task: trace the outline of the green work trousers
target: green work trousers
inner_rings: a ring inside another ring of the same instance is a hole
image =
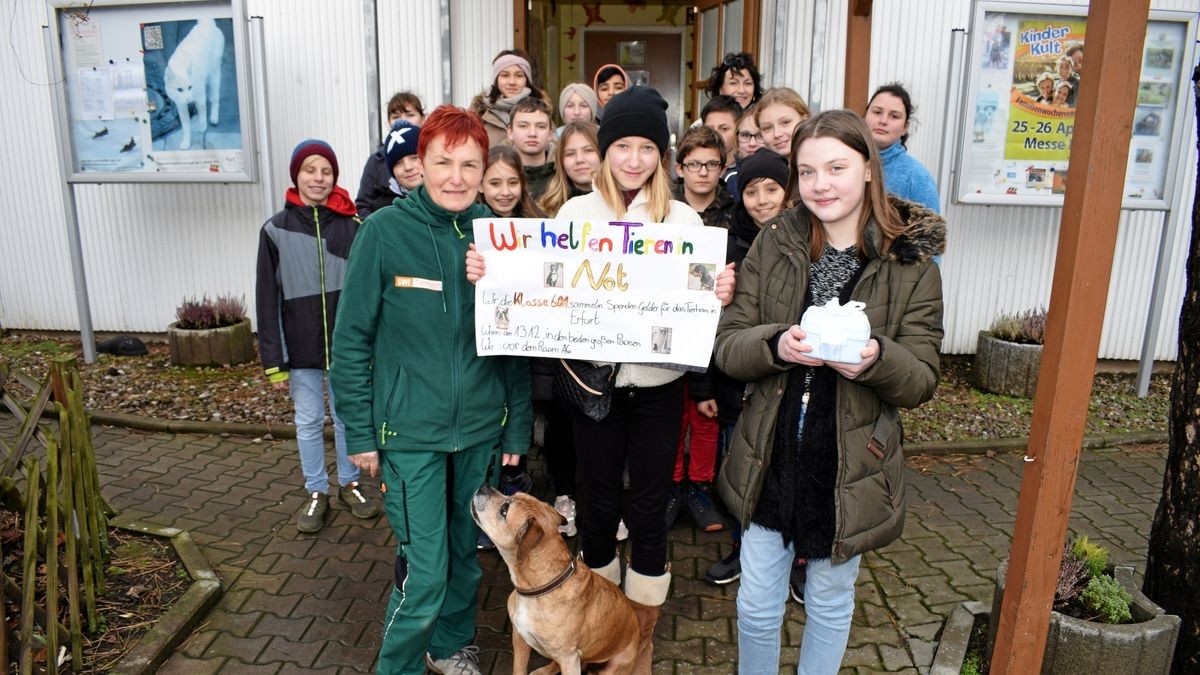
[[[486,482],[497,484],[500,460],[498,443],[494,442],[454,452],[408,451],[380,451],[383,482],[386,487],[383,497],[385,510],[398,542],[395,583],[384,619],[383,635],[378,664],[378,674],[425,674],[424,654],[428,652],[436,659],[445,658],[473,642],[476,629],[477,590],[482,575],[477,550],[479,531],[470,514],[470,502],[475,491]]]

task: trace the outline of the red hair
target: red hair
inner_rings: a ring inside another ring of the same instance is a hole
[[[427,149],[435,138],[442,137],[445,149],[450,150],[469,141],[474,141],[480,149],[482,156],[486,155],[489,145],[488,135],[480,119],[474,114],[466,110],[448,104],[444,104],[437,107],[425,120],[421,126],[417,152],[419,159],[423,160]]]

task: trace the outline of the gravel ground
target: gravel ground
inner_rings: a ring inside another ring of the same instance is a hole
[[[85,405],[94,410],[144,415],[163,419],[266,423],[289,423],[293,414],[287,394],[269,387],[257,362],[226,368],[185,368],[171,365],[167,344],[150,342],[150,355],[138,357],[117,357],[101,354],[95,364],[85,365],[77,358],[86,391]],[[1015,437],[1027,435],[1034,401],[982,392],[970,386],[971,356],[945,356],[943,362],[942,379],[934,399],[918,409],[904,412],[906,439],[911,442]],[[1134,393],[1134,375],[1103,373],[1095,377],[1086,434],[1138,431],[1163,431],[1167,429],[1169,374],[1154,375],[1149,396],[1140,400]],[[80,355],[78,339],[11,336],[0,338],[0,361],[8,361],[15,370],[39,381],[46,376],[46,360],[58,355]]]

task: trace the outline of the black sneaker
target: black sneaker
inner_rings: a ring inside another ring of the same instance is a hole
[[[705,581],[714,585],[722,585],[730,583],[738,579],[741,571],[740,562],[740,548],[734,547],[733,551],[723,559],[712,564],[705,574]]]
[[[707,485],[703,484],[694,484],[688,489],[687,500],[688,508],[697,527],[706,532],[715,532],[724,529],[724,521],[716,508]]]
[[[328,508],[329,495],[319,492],[312,492],[305,500],[297,516],[296,525],[299,532],[304,533],[314,533],[320,530],[323,525]]]
[[[685,499],[684,490],[682,483],[675,483],[672,488],[670,494],[665,513],[665,519],[668,530],[673,527],[678,517],[679,512]]]
[[[804,590],[806,582],[806,562],[797,561],[794,565],[790,574],[789,587],[791,598],[799,604],[804,605]]]
[[[338,497],[349,509],[354,517],[362,519],[373,518],[379,514],[379,505],[377,501],[366,494],[364,488],[358,482],[354,481],[339,488]]]

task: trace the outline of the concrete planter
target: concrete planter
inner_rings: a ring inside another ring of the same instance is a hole
[[[982,390],[1005,395],[1032,398],[1035,393],[1043,346],[1009,342],[995,337],[988,331],[980,331],[978,339],[974,365],[973,377],[975,385]]]
[[[1174,615],[1168,615],[1135,587],[1132,567],[1116,567],[1113,575],[1133,597],[1131,609],[1133,623],[1115,625],[1082,620],[1052,611],[1041,673],[1045,675],[1095,675],[1099,673],[1136,673],[1140,675],[1169,675],[1181,619]],[[1007,561],[999,566],[991,617],[999,617],[1007,570]],[[994,645],[998,622],[993,620],[989,628],[988,649]]]
[[[254,358],[254,339],[249,319],[243,319],[234,325],[210,329],[180,329],[177,322],[168,326],[167,333],[172,363],[186,366],[231,365],[247,362]]]

